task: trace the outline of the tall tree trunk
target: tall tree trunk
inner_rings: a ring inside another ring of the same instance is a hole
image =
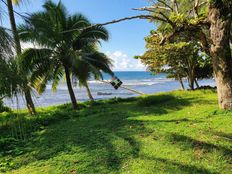
[[[8,12],[10,20],[11,27],[13,34],[14,41],[15,43],[15,47],[17,55],[20,55],[21,53],[21,46],[19,36],[17,31],[15,19],[14,14],[12,2],[12,0],[7,0],[8,10]]]
[[[194,78],[189,76],[188,79],[189,86],[191,90],[194,90]]]
[[[73,109],[77,109],[77,103],[76,99],[72,86],[70,75],[69,68],[64,66],[65,70],[66,80],[67,85],[70,96],[71,101],[72,103]]]
[[[179,76],[178,75],[178,79],[181,86],[182,90],[186,90],[185,89],[182,78]]]
[[[89,99],[92,101],[94,101],[94,99],[92,95],[87,82],[86,81],[85,85]]]
[[[232,60],[230,46],[230,37],[231,17],[232,13],[230,9],[229,8],[227,12],[226,9],[220,9],[212,5],[211,5],[209,9],[209,20],[211,24],[210,31],[210,36],[212,43],[210,50],[210,53],[212,58],[213,64],[214,74],[216,81],[217,86],[218,98],[220,108],[225,109],[232,109]]]
[[[17,31],[15,19],[14,14],[12,2],[12,0],[7,0],[8,10],[11,26],[12,31],[14,39],[15,45],[15,47],[17,55],[20,55],[21,53],[21,46],[19,36]],[[31,115],[35,115],[36,113],[35,107],[34,105],[30,91],[28,88],[29,87],[26,87],[24,93],[25,95],[26,103],[28,110],[29,111]]]
[[[200,87],[198,82],[196,78],[194,79],[196,80],[194,80],[197,88],[199,88]]]
[[[36,111],[34,105],[30,91],[30,89],[25,89],[25,93],[24,91],[25,95],[25,97],[27,105],[28,110],[31,115],[36,115]]]

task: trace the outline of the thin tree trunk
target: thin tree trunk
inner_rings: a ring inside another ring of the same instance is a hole
[[[191,90],[194,90],[194,79],[192,77],[188,77],[189,86]]]
[[[92,95],[87,82],[86,81],[85,85],[89,99],[92,101],[94,101],[94,99]]]
[[[31,94],[29,89],[26,89],[25,92],[25,97],[27,105],[28,110],[31,115],[36,115],[36,112],[34,104],[32,98]]]
[[[180,77],[178,77],[179,82],[181,86],[182,90],[186,90],[185,89],[182,78]]]
[[[200,87],[196,78],[195,77],[195,81],[194,79],[197,89],[198,88]]]
[[[76,99],[72,86],[70,75],[69,69],[67,67],[63,67],[65,68],[66,81],[68,89],[70,96],[71,101],[72,103],[73,109],[77,109],[77,103]]]
[[[8,12],[10,20],[11,27],[13,34],[15,45],[15,47],[17,55],[20,55],[21,53],[21,46],[19,36],[17,31],[15,19],[14,14],[12,2],[12,0],[7,0],[8,10]]]
[[[210,31],[210,36],[212,43],[210,50],[211,55],[213,62],[214,75],[216,80],[218,96],[218,99],[220,108],[225,109],[232,109],[232,60],[230,46],[230,38],[231,20],[231,10],[227,8],[227,12],[226,9],[218,9],[218,8],[211,5],[209,9],[209,20],[211,24]]]
[[[15,47],[17,55],[20,55],[21,53],[21,46],[19,36],[17,31],[15,19],[14,14],[12,2],[11,0],[7,0],[8,10],[11,26],[14,39],[15,45]],[[35,115],[36,113],[35,107],[34,105],[30,91],[28,88],[29,87],[26,87],[24,93],[25,95],[26,103],[28,110],[29,111],[31,115]]]

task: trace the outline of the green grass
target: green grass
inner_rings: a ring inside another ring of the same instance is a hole
[[[178,91],[137,98],[123,99],[114,99],[106,101],[99,101],[94,104],[88,103],[81,104],[79,111],[73,111],[69,105],[58,106],[40,110],[40,114],[35,118],[29,118],[23,112],[18,115],[23,117],[24,133],[27,140],[21,141],[5,137],[10,136],[12,129],[18,122],[11,123],[3,121],[11,118],[8,114],[3,114],[2,119],[1,133],[2,139],[0,143],[0,173],[21,174],[69,173],[104,174],[156,174],[163,173],[210,174],[223,173],[227,174],[232,173],[232,111],[223,111],[218,109],[216,93],[207,89],[206,91],[188,91],[184,92]]]

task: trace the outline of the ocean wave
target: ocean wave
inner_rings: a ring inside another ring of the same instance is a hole
[[[174,79],[160,78],[156,78],[158,79],[154,79],[138,80],[122,80],[123,84],[123,85],[130,86],[149,86],[157,84],[169,82],[174,81]],[[93,80],[87,82],[90,84],[104,84],[104,82]],[[105,80],[103,81],[110,82],[110,80],[109,80]]]
[[[128,86],[150,86],[158,84],[162,84],[175,81],[173,80],[175,79],[159,78],[157,78],[155,79],[136,80],[122,80],[123,84],[123,85]],[[101,81],[95,80],[88,81],[90,87],[99,87],[107,85],[110,85]],[[59,86],[58,84],[57,90],[68,90],[66,84],[60,84]],[[52,85],[50,83],[48,86],[47,84],[47,89],[50,90],[52,89]],[[79,85],[77,84],[78,85],[74,86],[74,89],[79,89]],[[103,80],[108,83],[111,81],[109,80]]]

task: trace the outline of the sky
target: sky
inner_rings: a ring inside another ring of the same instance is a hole
[[[108,42],[102,42],[100,50],[109,56],[114,62],[113,71],[142,71],[146,69],[144,65],[140,61],[133,58],[134,56],[143,54],[145,50],[145,44],[144,37],[149,35],[150,31],[156,27],[153,23],[149,23],[147,20],[135,19],[136,20],[126,21],[119,23],[106,26],[110,34],[110,38]],[[62,0],[63,4],[65,5],[68,10],[70,14],[79,13],[83,14],[93,23],[102,23],[125,17],[142,14],[141,12],[132,10],[132,8],[136,8],[143,7],[149,5],[147,0]],[[46,0],[23,0],[27,1],[18,7],[14,7],[16,11],[22,13],[29,13],[38,11],[42,9],[42,5]],[[9,27],[9,21],[5,13],[2,23],[5,27]],[[16,16],[17,23],[21,23],[22,19],[18,16]],[[5,7],[0,3],[2,10],[3,12]],[[54,2],[58,2],[60,0],[54,0]]]

